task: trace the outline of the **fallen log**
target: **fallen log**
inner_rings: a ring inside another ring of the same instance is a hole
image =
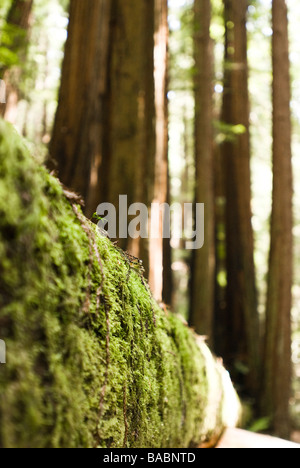
[[[30,154],[22,140],[11,126],[0,120],[0,337],[6,344],[6,364],[0,366],[0,447],[70,447],[145,448],[196,447],[220,436],[225,425],[235,425],[239,409],[239,403],[226,371],[212,356],[205,343],[172,313],[163,311],[154,301],[138,264],[99,233],[97,228],[83,216],[75,198],[66,197],[59,181],[50,175]]]

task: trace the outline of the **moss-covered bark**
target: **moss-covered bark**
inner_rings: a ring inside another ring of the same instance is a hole
[[[0,338],[7,342],[7,365],[0,365],[0,447],[183,447],[194,446],[206,441],[222,430],[224,424],[225,372],[214,360],[207,348],[177,317],[161,310],[154,301],[140,271],[126,256],[98,232],[96,227],[83,217],[79,207],[67,200],[58,181],[32,158],[20,138],[10,126],[0,120]],[[232,393],[234,404],[237,397]]]

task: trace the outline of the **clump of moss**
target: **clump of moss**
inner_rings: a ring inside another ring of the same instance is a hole
[[[141,272],[133,268],[128,257],[98,232],[97,228],[83,216],[79,207],[69,202],[64,195],[60,183],[32,158],[22,140],[11,126],[0,120],[0,338],[7,342],[7,364],[0,367],[0,447],[185,447],[197,445],[223,429],[222,409],[224,394],[222,380],[222,372],[203,343],[199,345],[196,336],[175,316],[160,309],[153,299]]]

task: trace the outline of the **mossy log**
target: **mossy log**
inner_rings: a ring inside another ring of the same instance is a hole
[[[144,448],[196,447],[219,435],[228,421],[228,401],[235,408],[229,407],[229,417],[238,412],[238,400],[225,370],[212,356],[204,342],[173,314],[161,309],[154,301],[139,266],[101,234],[95,226],[83,216],[78,205],[66,197],[59,181],[32,157],[24,143],[12,127],[0,120],[0,338],[6,342],[7,364],[0,366],[0,447],[61,447]]]

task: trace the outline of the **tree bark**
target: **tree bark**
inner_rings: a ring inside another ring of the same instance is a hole
[[[136,3],[131,0],[129,2],[113,1],[109,58],[109,79],[105,103],[107,116],[105,131],[106,137],[103,141],[103,158],[104,164],[100,181],[102,188],[102,195],[101,199],[112,203],[118,208],[118,196],[125,193],[128,197],[128,203],[141,202],[148,206],[151,202],[152,198],[154,171],[155,137],[154,74],[154,59],[153,55],[154,41],[154,1]],[[146,252],[147,248],[146,242],[141,248],[140,243],[125,239],[120,241],[124,248],[129,248],[136,256],[140,256],[140,248]],[[148,265],[148,260],[143,257],[144,262]]]
[[[98,173],[103,159],[101,140],[104,134],[104,110],[103,101],[106,93],[108,68],[107,64],[111,15],[111,0],[95,0],[91,9],[90,0],[85,2],[77,0],[72,0],[70,6],[70,14],[68,36],[65,49],[65,54],[62,71],[62,78],[58,106],[50,149],[51,156],[57,161],[59,175],[64,184],[81,193],[87,204],[86,208],[89,215],[96,211],[97,205],[101,200],[98,183]]]
[[[271,225],[271,245],[269,265],[265,345],[262,412],[270,417],[272,426],[277,435],[284,438],[290,438],[290,429],[289,404],[291,393],[291,317],[293,274],[293,238],[292,234],[293,222],[293,211],[292,207],[293,189],[291,138],[291,115],[290,104],[291,96],[287,6],[285,0],[273,0],[272,14],[273,18],[273,36],[272,40],[273,60],[273,203]]]
[[[154,1],[142,2],[126,1],[94,0],[92,9],[90,1],[71,0],[69,33],[66,47],[58,109],[51,146],[51,156],[58,161],[58,172],[63,183],[82,194],[86,203],[85,212],[89,218],[96,210],[99,203],[105,202],[112,203],[119,213],[119,195],[128,195],[128,206],[135,202],[142,202],[149,206],[153,197],[154,159],[155,150],[154,63],[153,53],[154,41]],[[141,257],[148,271],[148,246],[146,241],[120,239],[120,245],[125,249],[129,249],[133,255]]]
[[[195,18],[195,36],[194,41],[196,70],[195,81],[195,100],[196,104],[195,123],[195,147],[196,169],[196,203],[205,203],[205,242],[202,249],[193,251],[191,282],[191,299],[190,322],[198,334],[208,335],[209,343],[213,342],[214,291],[215,271],[214,230],[214,176],[212,123],[213,119],[213,58],[213,47],[210,35],[211,13],[211,0],[196,0],[194,12]]]
[[[167,0],[155,0],[155,30],[154,53],[154,72],[155,94],[156,132],[156,144],[155,161],[154,184],[153,203],[165,204],[168,200],[168,191],[169,187],[168,180],[168,107],[167,96],[168,74],[168,38],[169,34],[168,23],[168,4]],[[157,238],[150,236],[150,261],[149,282],[155,298],[159,301],[162,301],[163,289],[163,279],[167,280],[167,275],[171,275],[171,268],[168,272],[168,262],[167,239],[163,241],[163,219],[161,219]],[[164,257],[166,269],[164,273]],[[167,287],[164,292],[167,293]]]
[[[247,43],[246,17],[248,4],[247,0],[224,0],[226,33],[225,56],[225,72],[223,114],[222,121],[232,126],[242,126],[244,133],[235,136],[234,141],[225,142],[222,149],[226,188],[226,244],[227,266],[227,311],[224,319],[227,325],[227,362],[234,369],[236,363],[240,362],[249,368],[248,380],[244,383],[252,394],[256,394],[258,384],[259,362],[259,325],[257,307],[257,296],[255,278],[253,228],[252,230],[250,154],[249,113]]]
[[[172,250],[170,240],[169,238],[164,238],[163,241],[163,282],[162,299],[165,304],[172,307],[173,301],[173,292],[174,284],[173,280],[172,263]],[[171,205],[170,180],[169,168],[168,167],[167,182],[167,198],[166,202]],[[167,100],[167,94],[166,97]]]

